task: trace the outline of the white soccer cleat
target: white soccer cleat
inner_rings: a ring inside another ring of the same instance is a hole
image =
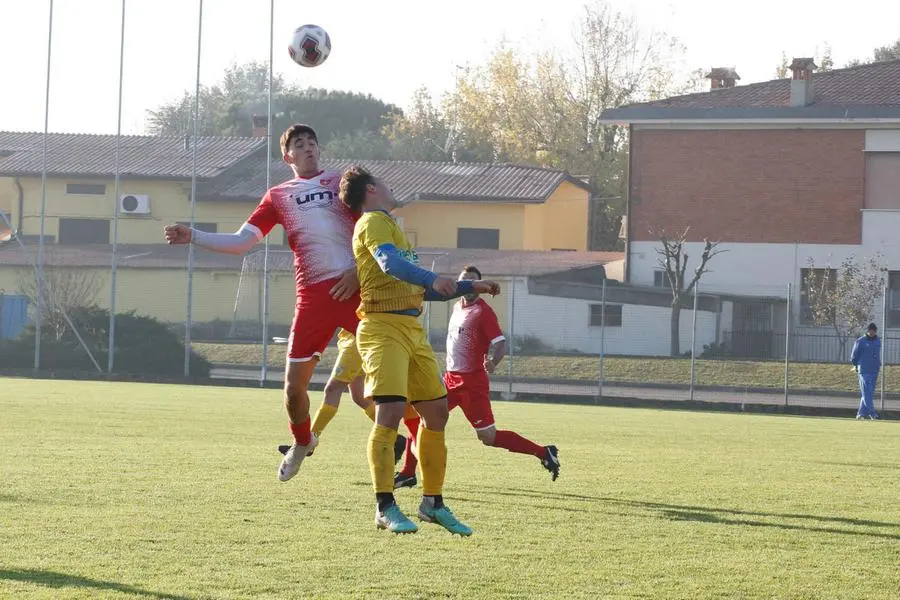
[[[303,461],[312,451],[318,444],[318,438],[315,433],[311,433],[311,438],[310,443],[306,446],[299,446],[296,444],[292,445],[285,455],[279,467],[278,476],[279,481],[285,482],[291,479],[298,473]]]

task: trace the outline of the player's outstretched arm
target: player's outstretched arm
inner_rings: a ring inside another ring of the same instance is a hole
[[[498,283],[486,280],[460,280],[455,282],[456,288],[452,294],[446,295],[440,293],[433,288],[426,289],[424,301],[448,301],[465,295],[477,293],[486,293],[493,296],[500,293],[500,287]]]
[[[373,253],[373,255],[383,272],[397,279],[429,289],[435,281],[439,278],[437,274],[422,268],[406,259],[395,245],[390,243],[386,243],[377,246]]]
[[[200,231],[185,225],[170,225],[165,227],[165,238],[168,244],[172,245],[193,243],[193,244],[213,251],[238,255],[243,254],[250,250],[262,237],[260,230],[252,225],[245,223],[236,233],[212,233]]]

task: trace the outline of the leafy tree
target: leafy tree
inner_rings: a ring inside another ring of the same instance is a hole
[[[571,57],[552,50],[528,56],[502,44],[484,66],[465,71],[456,91],[443,102],[442,111],[447,119],[457,124],[457,145],[483,157],[490,148],[491,159],[562,168],[578,176],[587,177],[603,198],[620,198],[613,208],[620,218],[623,211],[627,141],[621,128],[600,123],[604,110],[629,103],[698,90],[696,71],[687,82],[678,81],[675,60],[683,50],[676,40],[662,33],[645,33],[635,20],[615,11],[603,0],[586,6],[575,36],[575,53]],[[610,227],[594,230],[593,248],[614,248],[618,246],[618,222]]]
[[[718,249],[718,242],[704,241],[704,248],[701,254],[699,265],[695,268],[690,280],[686,282],[686,273],[689,260],[689,256],[684,247],[689,229],[685,229],[679,236],[670,236],[664,231],[655,232],[654,236],[659,239],[661,247],[656,249],[658,257],[658,263],[665,273],[672,295],[670,323],[670,353],[672,357],[680,356],[680,318],[682,309],[686,307],[688,298],[692,297],[695,289],[702,276],[708,271],[708,263],[715,256],[727,250]]]
[[[851,67],[876,62],[895,60],[900,59],[900,38],[891,45],[888,45],[875,48],[871,57],[863,60],[855,59],[848,62],[847,67]]]
[[[340,140],[341,152],[355,151],[357,142],[370,153],[374,144],[388,146],[380,131],[400,113],[400,109],[366,94],[313,88],[301,89],[285,82],[282,76],[273,76],[273,129],[276,134],[294,122],[306,122],[314,124],[321,143],[326,146],[333,140]],[[268,67],[265,63],[250,62],[240,65],[233,65],[226,70],[221,81],[214,85],[201,87],[199,111],[200,135],[252,136],[252,116],[266,115],[268,107],[267,87],[268,83]],[[181,98],[147,112],[147,129],[152,135],[184,135],[193,133],[193,93],[186,92]]]
[[[867,323],[871,321],[874,313],[875,301],[883,293],[885,281],[884,273],[885,268],[880,256],[876,255],[858,262],[852,254],[842,262],[839,268],[835,269],[828,264],[823,268],[817,268],[812,258],[808,262],[809,267],[803,284],[806,297],[807,317],[817,326],[833,328],[839,343],[841,357],[846,357],[848,342],[863,331]]]

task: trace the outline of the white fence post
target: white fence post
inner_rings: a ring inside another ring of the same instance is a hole
[[[696,331],[698,304],[699,286],[699,282],[696,282],[694,288],[692,323],[691,354],[690,383],[690,400],[694,401],[695,374],[696,360]],[[675,334],[680,336],[680,331]]]
[[[791,318],[792,306],[792,284],[789,283],[787,289],[787,300],[785,324],[785,336],[784,381],[784,405],[788,407],[789,399],[789,372],[790,360],[789,362],[790,348]]]
[[[599,375],[598,402],[603,396],[603,391],[605,375],[604,371],[605,353],[605,323],[606,301],[606,278],[605,275],[602,283],[601,302],[601,318],[600,341]]]
[[[512,276],[510,282],[509,340],[508,361],[508,366],[507,400],[514,400],[513,385],[513,372],[515,352],[515,299],[516,277]]]
[[[885,362],[886,351],[885,346],[887,342],[887,317],[889,306],[889,300],[888,296],[889,292],[888,283],[886,279],[883,294],[882,319],[881,330],[881,354],[880,358],[882,367],[881,370],[880,395],[881,411],[884,412],[885,408],[885,395],[887,371]]]

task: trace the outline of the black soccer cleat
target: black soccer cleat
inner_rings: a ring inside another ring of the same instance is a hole
[[[417,484],[417,478],[415,474],[411,475],[405,475],[401,473],[396,473],[394,479],[394,489],[397,489],[405,487],[414,488]]]
[[[282,455],[286,455],[286,454],[292,445],[278,445],[278,450]]]
[[[407,442],[407,438],[402,435],[398,434],[398,435],[394,444],[394,449],[395,465],[403,457],[406,447]]]
[[[560,464],[557,447],[551,445],[544,448],[545,452],[545,456],[541,460],[541,465],[551,473],[551,480],[554,481],[559,477]]]

